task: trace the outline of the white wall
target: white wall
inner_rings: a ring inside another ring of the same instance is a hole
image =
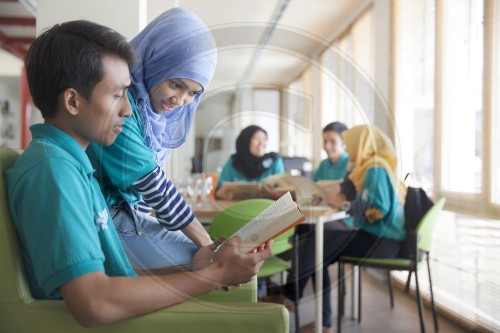
[[[197,111],[195,123],[196,137],[204,139],[206,147],[203,152],[204,157],[203,172],[217,172],[223,165],[231,153],[234,152],[235,133],[231,119],[234,91],[224,91],[212,92],[204,97]],[[222,140],[222,144],[221,149],[217,150],[209,149],[214,138]]]
[[[5,101],[8,101],[9,109],[8,113],[0,111],[0,145],[16,148],[20,147],[20,106],[19,83],[19,77],[12,77],[0,76],[0,110],[2,110],[2,105],[4,105]]]
[[[20,145],[20,105],[19,80],[23,65],[22,60],[7,52],[0,48],[0,106],[7,100],[9,104],[10,113],[0,113],[0,145],[18,148]],[[5,132],[10,125],[12,128],[11,132],[14,136],[9,138],[6,132]]]
[[[23,64],[22,60],[18,58],[4,50],[0,48],[0,77],[15,77],[19,78],[22,70]]]

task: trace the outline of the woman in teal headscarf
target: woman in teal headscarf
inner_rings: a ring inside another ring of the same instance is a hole
[[[198,248],[203,248],[209,253],[211,239],[162,169],[170,150],[184,143],[201,96],[206,89],[213,76],[216,67],[217,51],[212,35],[204,23],[194,13],[182,8],[174,8],[165,12],[155,19],[131,41],[138,55],[138,65],[131,70],[132,83],[128,95],[134,114],[127,118],[122,132],[113,145],[104,148],[92,143],[87,152],[93,164],[104,195],[109,205],[113,220],[128,256],[135,268],[157,268],[190,263]],[[156,218],[151,217],[152,209]]]

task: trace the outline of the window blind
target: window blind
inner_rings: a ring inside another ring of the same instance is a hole
[[[500,332],[500,267],[498,263],[500,256],[500,221],[480,219],[465,215],[448,212],[443,212],[440,216],[438,224],[435,231],[430,254],[434,296],[438,309],[444,310],[451,317],[457,319],[472,331],[479,331]],[[419,269],[419,279],[420,289],[425,298],[429,299],[429,286],[426,268]],[[399,272],[392,274],[402,283],[406,283],[407,273]],[[411,287],[415,289],[415,282],[413,277]]]
[[[394,95],[396,119],[403,140],[401,146],[403,161],[409,168],[413,168],[420,184],[433,186],[432,177],[426,178],[425,174],[432,174],[432,166],[417,160],[423,159],[422,151],[431,150],[442,141],[442,146],[434,152],[435,160],[441,163],[442,183],[447,197],[453,191],[468,194],[483,192],[481,185],[486,158],[482,146],[483,100],[491,100],[491,173],[491,186],[492,200],[499,200],[500,135],[498,130],[500,123],[499,71],[500,59],[499,2],[487,0],[486,5],[495,12],[489,17],[484,16],[484,0],[394,0],[393,5],[394,29]],[[471,330],[500,332],[500,268],[498,264],[500,257],[500,221],[445,211],[440,215],[431,248],[431,265],[435,300],[439,309],[462,322]],[[492,87],[487,79],[483,85],[484,76],[483,51],[491,55],[493,64]],[[425,142],[422,136],[427,137],[429,127],[434,126],[434,119],[439,119],[441,137]],[[419,273],[422,293],[428,298],[428,286],[427,273],[423,267]],[[485,34],[484,17],[494,22],[493,34]],[[406,282],[407,273],[393,273],[402,283]],[[424,116],[423,109],[430,109],[433,113],[427,120]],[[432,94],[433,81],[439,83],[436,96]],[[485,202],[478,200],[475,204],[478,213]],[[491,35],[494,42],[484,42],[484,38]],[[412,132],[409,123],[417,123]],[[470,201],[457,201],[460,206]],[[443,189],[437,188],[435,192],[440,193]],[[481,200],[488,197],[482,193]]]
[[[500,6],[498,2],[494,2],[492,19],[493,23],[493,38],[492,43],[493,61],[491,99],[491,126],[490,130],[491,134],[491,145],[490,149],[491,163],[491,167],[490,176],[491,180],[490,185],[491,197],[491,201],[493,204],[500,205],[500,123],[500,43]]]

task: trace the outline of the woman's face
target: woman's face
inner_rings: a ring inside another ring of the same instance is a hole
[[[329,159],[333,162],[337,162],[340,158],[345,152],[344,143],[341,136],[338,132],[332,131],[327,131],[323,133],[323,148],[327,155]]]
[[[149,92],[152,107],[155,112],[161,114],[169,112],[179,106],[186,105],[192,102],[195,98],[203,89],[201,85],[197,82],[189,79],[182,78],[176,78],[172,79],[168,79],[159,83],[153,88]]]
[[[266,147],[267,145],[267,136],[264,132],[259,130],[260,131],[255,132],[252,137],[250,141],[249,148],[250,153],[254,156],[256,157],[260,157],[264,156]]]

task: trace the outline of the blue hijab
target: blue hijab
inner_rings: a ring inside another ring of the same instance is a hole
[[[186,140],[194,115],[202,94],[206,89],[213,76],[216,67],[217,55],[217,49],[212,35],[204,23],[194,13],[182,8],[173,8],[163,13],[154,20],[131,41],[131,45],[136,49],[138,64],[132,71],[132,84],[130,90],[143,123],[143,135],[149,148],[156,153],[158,165],[163,165],[171,149],[180,146]],[[182,78],[194,80],[202,86],[202,90],[191,103],[176,108],[164,114],[155,113],[150,102],[149,91],[164,80],[173,78]]]

